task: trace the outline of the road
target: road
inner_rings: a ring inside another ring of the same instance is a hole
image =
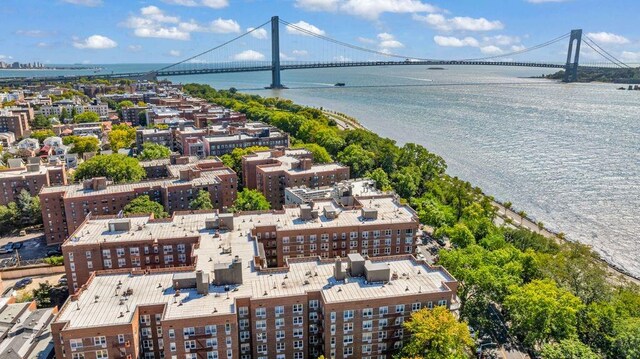
[[[42,232],[38,232],[36,233],[28,234],[25,236],[18,236],[0,237],[0,247],[4,247],[8,242],[18,243],[22,243],[22,247],[18,250],[21,260],[25,261],[37,259],[46,257],[46,253],[49,247],[47,247],[45,238]],[[15,251],[11,253],[0,254],[0,267],[11,266],[14,264]]]

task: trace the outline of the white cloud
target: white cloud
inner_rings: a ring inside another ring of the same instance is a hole
[[[376,42],[376,40],[368,38],[362,37],[358,37],[357,40],[362,43],[367,44],[375,44]]]
[[[351,58],[341,55],[333,58],[334,61],[343,62],[347,62],[351,61]]]
[[[291,61],[296,59],[295,58],[286,54],[287,53],[280,52],[280,59],[283,60],[287,61],[287,60]]]
[[[317,27],[304,21],[300,21],[298,22],[291,25],[293,25],[304,30],[320,35],[325,35],[325,31],[320,29]],[[310,35],[295,28],[290,25],[287,25],[286,28],[287,33],[291,34],[307,36],[311,36]]]
[[[512,45],[510,49],[511,49],[512,52],[521,51],[527,48],[523,45]]]
[[[499,30],[504,28],[504,26],[499,20],[492,21],[482,18],[460,17],[447,18],[441,14],[432,14],[422,15],[413,14],[414,20],[420,21],[425,23],[436,30],[445,31],[461,30],[462,31],[486,31]]]
[[[445,47],[468,47],[466,46],[475,47],[479,47],[480,45],[477,39],[471,37],[459,38],[451,36],[440,36],[438,35],[433,37],[437,45]]]
[[[48,43],[44,42],[40,42],[35,45],[39,48],[47,48],[51,45]]]
[[[605,32],[598,32],[596,33],[588,33],[585,35],[598,43],[605,44],[626,44],[630,42],[626,37],[619,35],[611,33]]]
[[[502,49],[494,45],[490,45],[486,46],[480,47],[480,51],[484,54],[489,55],[499,55],[503,53]]]
[[[93,7],[102,5],[102,0],[61,0],[64,2],[71,4],[84,6]]]
[[[268,34],[266,30],[262,28],[257,29],[253,30],[255,29],[253,27],[249,27],[248,29],[247,27],[247,31],[252,31],[252,30],[254,31],[250,33],[251,36],[258,39],[266,39],[268,38]]]
[[[0,54],[0,61],[4,61],[13,59],[13,57],[11,56]]]
[[[395,39],[394,35],[384,32],[386,33],[381,33],[377,35],[377,36],[380,41],[378,45],[381,49],[401,48],[405,46],[402,43]]]
[[[142,46],[140,45],[130,45],[126,48],[130,51],[133,52],[138,52],[142,50]]]
[[[73,46],[80,49],[106,49],[115,48],[118,44],[110,38],[100,35],[92,35],[83,40],[79,39],[74,40]]]
[[[235,20],[218,18],[207,25],[200,24],[194,20],[182,21],[179,17],[167,15],[164,11],[155,6],[148,6],[140,9],[140,16],[130,16],[122,25],[132,29],[135,35],[139,37],[162,38],[176,40],[190,40],[192,32],[232,33],[240,32],[240,26]],[[183,5],[188,6],[186,1]]]
[[[500,46],[508,46],[520,43],[520,38],[516,36],[500,35],[495,35],[497,36],[487,37],[483,37],[483,41],[485,42],[494,44]]]
[[[175,50],[171,49],[173,50],[169,50],[167,54],[170,56],[174,57],[178,57],[182,54],[181,53],[179,50]]]
[[[265,59],[265,55],[259,52],[252,50],[246,50],[244,51],[239,53],[235,55],[234,55],[233,59],[235,60],[244,61],[256,61],[263,60]]]
[[[241,31],[241,27],[235,20],[219,18],[211,22],[211,31],[215,33],[238,33]]]
[[[48,33],[44,31],[40,30],[17,30],[15,33],[22,36],[38,38],[39,37],[44,37],[48,36]]]
[[[416,0],[346,0],[340,7],[341,11],[368,19],[373,20],[377,19],[382,13],[407,13],[430,12],[437,12],[439,9],[433,5]]]
[[[621,55],[621,59],[626,62],[640,63],[640,52],[637,52],[623,51]]]
[[[198,1],[194,0],[161,0],[165,3],[173,5],[177,5],[190,7],[203,6],[217,9],[226,8],[229,4],[228,0],[202,0]]]
[[[305,10],[312,11],[333,11],[338,10],[339,0],[296,0],[295,5],[296,7],[301,8]]]
[[[306,56],[308,55],[308,51],[304,50],[293,50],[292,53],[293,55],[298,56]]]

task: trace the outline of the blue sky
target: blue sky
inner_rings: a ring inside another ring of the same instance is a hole
[[[316,33],[377,51],[422,58],[463,59],[497,55],[516,59],[560,62],[566,55],[567,40],[522,57],[508,57],[509,52],[541,43],[566,33],[573,28],[582,28],[589,36],[615,56],[629,62],[640,62],[640,29],[637,25],[640,2],[635,0],[435,0],[430,2],[418,0],[83,0],[3,0],[0,12],[0,61],[11,61],[55,63],[161,63],[174,62],[217,45],[243,33],[249,28],[263,23],[274,15]],[[281,26],[283,59],[306,61],[321,58],[351,58],[364,55],[326,45]],[[240,60],[266,60],[270,55],[269,33],[259,30],[239,41],[235,47],[219,51],[215,59]],[[587,49],[582,52],[583,62],[600,61],[594,52]]]

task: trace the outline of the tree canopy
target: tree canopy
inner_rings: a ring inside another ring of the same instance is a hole
[[[140,165],[137,159],[119,154],[112,154],[108,155],[97,155],[80,164],[74,174],[75,180],[82,180],[97,177],[104,177],[116,183],[134,182],[142,180],[146,176],[146,172]]]
[[[97,113],[89,111],[75,115],[73,118],[74,123],[83,123],[100,122],[100,117]]]
[[[125,124],[113,125],[110,133],[109,131],[108,138],[112,151],[116,152],[120,149],[125,148],[129,148],[136,139],[136,129],[132,127]]]
[[[71,153],[77,153],[81,156],[87,152],[97,152],[99,149],[99,140],[92,136],[68,136],[73,138],[72,142],[73,146],[69,151]]]
[[[30,137],[35,139],[42,143],[46,138],[56,136],[55,134],[52,130],[48,129],[42,129],[40,130],[36,130],[31,133]]]
[[[238,192],[237,198],[232,209],[234,211],[247,211],[266,210],[270,209],[270,204],[262,193],[256,190],[244,188],[242,191]]]
[[[205,190],[200,190],[197,195],[190,203],[190,208],[194,210],[206,210],[214,208],[209,192]]]
[[[171,150],[164,146],[149,142],[143,143],[143,149],[138,156],[139,160],[152,160],[165,158],[169,158],[171,154]]]
[[[400,358],[450,359],[464,359],[469,357],[473,343],[468,327],[465,322],[458,322],[454,315],[445,307],[438,306],[433,309],[424,308],[411,314],[411,318],[403,324],[405,330],[409,332],[410,338],[408,342],[404,345],[399,355]]]
[[[153,213],[155,218],[163,218],[168,217],[168,213],[164,211],[164,207],[159,203],[151,200],[148,195],[144,195],[136,198],[130,201],[123,209],[125,214],[149,214]]]

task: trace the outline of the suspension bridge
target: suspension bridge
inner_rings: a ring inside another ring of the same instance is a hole
[[[308,69],[383,66],[449,66],[468,65],[552,68],[565,70],[563,82],[575,82],[578,78],[578,70],[583,69],[616,68],[633,68],[614,56],[578,29],[542,43],[508,53],[478,58],[455,60],[443,60],[401,55],[349,43],[334,39],[312,29],[280,19],[274,15],[270,20],[254,28],[250,28],[242,34],[221,44],[180,61],[151,71],[67,76],[19,78],[10,78],[0,79],[0,84],[20,84],[40,82],[73,81],[81,78],[92,79],[119,79],[152,80],[160,78],[191,75],[271,71],[271,83],[268,88],[278,89],[284,88],[281,77],[281,71]],[[300,61],[292,60],[281,51],[281,25],[285,27],[287,32],[315,39],[321,43],[326,52],[327,46],[332,47],[335,54],[343,54],[347,51],[355,52],[366,57],[360,60],[355,60],[350,56],[341,55],[323,59]],[[513,56],[525,54],[568,40],[569,40],[566,62],[553,63],[549,62],[517,61],[511,60]],[[241,44],[251,37],[266,39],[270,29],[271,47],[271,61],[266,61],[262,54],[248,50],[250,55],[260,55],[240,57],[231,55],[235,44]],[[581,45],[585,45],[603,58],[604,62],[584,64],[579,64]]]

